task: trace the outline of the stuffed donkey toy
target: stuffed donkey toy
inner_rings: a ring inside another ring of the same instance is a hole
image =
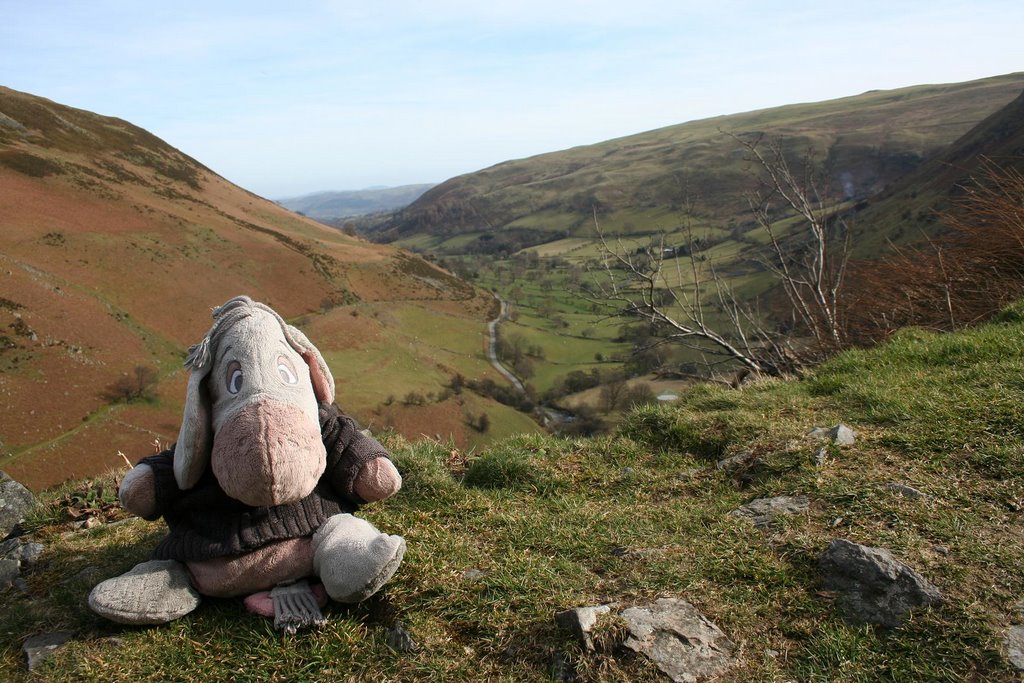
[[[191,347],[185,364],[191,371],[178,441],[171,449],[141,460],[123,479],[118,495],[125,508],[149,520],[163,516],[170,530],[148,561],[95,587],[89,597],[90,608],[104,617],[126,624],[159,624],[176,619],[197,608],[201,595],[217,597],[245,596],[248,610],[275,618],[276,626],[288,630],[324,621],[319,610],[329,597],[344,603],[358,602],[375,593],[395,572],[406,548],[402,537],[381,533],[367,521],[351,515],[361,504],[385,499],[400,488],[401,478],[382,445],[364,433],[334,405],[334,380],[320,353],[299,330],[289,325],[269,307],[241,295],[213,311],[214,325],[201,343]]]

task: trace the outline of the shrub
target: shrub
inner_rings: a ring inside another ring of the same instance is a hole
[[[464,480],[465,485],[482,488],[536,489],[538,482],[538,473],[535,467],[531,464],[529,456],[524,451],[508,448],[498,447],[487,452],[469,464]]]
[[[152,400],[155,396],[154,391],[159,378],[158,372],[155,368],[144,366],[136,366],[132,372],[126,373],[120,378],[106,387],[102,394],[103,398],[111,402],[122,402],[129,403],[139,400]]]

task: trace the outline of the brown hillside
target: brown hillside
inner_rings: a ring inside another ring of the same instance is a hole
[[[208,329],[210,308],[241,292],[271,304],[287,317],[332,333],[312,337],[330,359],[341,386],[363,380],[348,376],[344,353],[394,343],[402,334],[377,320],[356,322],[356,309],[369,312],[399,301],[460,314],[482,335],[490,298],[422,260],[391,248],[369,244],[302,217],[238,188],[151,134],[123,121],[78,110],[0,87],[0,468],[37,488],[119,465],[118,449],[135,459],[148,452],[155,438],[166,444],[176,438],[184,379],[181,366],[184,350]],[[160,375],[156,400],[128,405],[103,398],[104,389],[140,364],[156,368]],[[381,386],[353,404],[340,394],[338,401],[357,414],[403,388]],[[420,346],[404,352],[429,356],[431,351]],[[486,375],[485,361],[471,367]]]

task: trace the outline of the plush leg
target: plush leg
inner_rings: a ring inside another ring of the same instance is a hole
[[[188,571],[182,563],[171,560],[159,561],[155,560],[139,564],[123,575],[106,580],[94,587],[89,596],[88,603],[91,609],[98,614],[115,622],[134,625],[147,625],[167,623],[188,614],[198,606],[202,598],[191,586]]]
[[[330,518],[313,536],[313,567],[332,599],[346,603],[356,603],[374,594],[390,579],[397,569],[405,552],[406,544],[400,536],[383,534],[367,521],[348,514],[339,514]]]
[[[313,575],[311,537],[303,537],[275,542],[245,554],[228,556],[201,561],[192,561],[187,564],[192,580],[192,585],[203,595],[214,597],[236,597],[270,589],[277,585]]]

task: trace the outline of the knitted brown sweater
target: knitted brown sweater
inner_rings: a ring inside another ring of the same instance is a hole
[[[327,453],[326,468],[313,492],[300,501],[279,506],[253,507],[226,496],[209,467],[195,487],[184,491],[178,488],[173,473],[173,448],[140,460],[152,468],[155,474],[157,511],[148,519],[164,518],[170,531],[153,552],[153,559],[173,559],[181,561],[203,560],[248,552],[275,541],[312,535],[331,515],[343,512],[354,512],[363,502],[354,491],[354,479],[363,465],[376,457],[389,457],[388,452],[376,440],[361,433],[354,420],[340,413],[336,405],[321,402],[319,410],[322,437]]]

